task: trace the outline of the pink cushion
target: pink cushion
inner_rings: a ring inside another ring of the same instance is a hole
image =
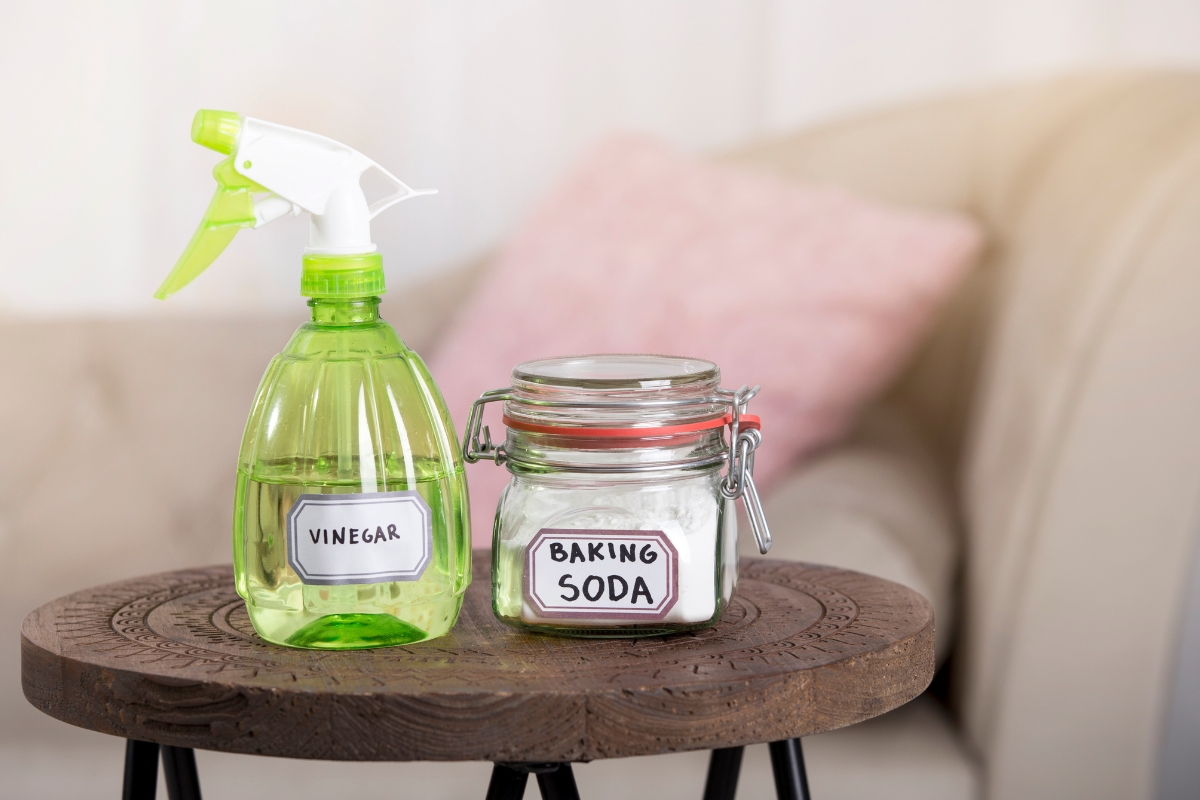
[[[756,459],[756,479],[765,490],[789,465],[844,433],[864,404],[897,374],[938,307],[976,258],[982,239],[978,225],[960,215],[889,207],[834,188],[795,185],[775,178],[689,158],[653,141],[623,136],[600,145],[552,191],[486,273],[429,362],[461,433],[473,400],[484,390],[507,386],[513,365],[537,357],[602,352],[644,352],[692,356],[712,360],[722,368],[723,385],[762,384],[750,410],[763,418],[763,442]],[[505,469],[485,462],[469,467],[475,545],[487,546],[498,495],[509,477]],[[488,414],[494,440],[504,436],[497,411]]]

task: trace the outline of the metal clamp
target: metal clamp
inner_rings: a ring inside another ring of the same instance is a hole
[[[742,498],[760,554],[767,554],[772,544],[772,538],[753,478],[754,454],[762,440],[760,431],[755,428],[740,429],[741,415],[746,413],[748,401],[758,393],[760,386],[744,386],[734,392],[731,400],[732,416],[730,424],[730,442],[727,473],[720,486],[722,495],[728,499]]]
[[[489,403],[511,399],[511,387],[486,391],[473,403],[463,442],[463,459],[469,463],[475,463],[481,460],[490,460],[499,466],[507,460],[503,445],[492,444],[489,427],[483,424],[484,407]]]
[[[742,498],[760,554],[766,554],[771,547],[772,539],[759,496],[753,480],[754,453],[763,440],[757,428],[742,428],[742,415],[747,414],[747,403],[758,393],[760,386],[743,386],[736,391],[718,389],[715,396],[698,400],[689,398],[680,400],[640,402],[610,401],[582,402],[516,400],[510,387],[486,391],[473,403],[463,440],[463,459],[469,463],[488,460],[500,466],[508,460],[503,444],[492,443],[489,427],[482,422],[487,403],[512,400],[534,406],[609,409],[682,406],[710,403],[730,406],[730,445],[726,458],[727,472],[720,486],[721,495],[730,500]],[[581,468],[581,472],[613,472],[611,468]]]

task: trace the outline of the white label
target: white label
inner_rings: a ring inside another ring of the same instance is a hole
[[[358,494],[302,494],[287,515],[287,555],[289,564],[304,584],[323,585],[363,584],[420,579],[432,556],[432,519],[429,506],[416,491]]]
[[[663,531],[652,531],[575,529],[541,529],[526,549],[525,596],[540,616],[550,618],[657,620],[664,619],[678,599],[678,553]]]

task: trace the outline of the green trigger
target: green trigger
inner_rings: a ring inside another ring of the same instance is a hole
[[[169,275],[155,293],[156,298],[162,300],[183,288],[214,262],[233,239],[239,230],[255,224],[253,193],[268,191],[234,171],[231,157],[218,165],[214,172],[219,185],[199,226]]]
[[[182,289],[213,263],[233,239],[240,229],[254,226],[255,220],[253,194],[269,191],[237,172],[233,165],[234,155],[216,165],[213,171],[218,187],[196,231],[170,273],[154,294],[156,298],[162,300]],[[196,115],[192,130],[193,141],[229,155],[235,146],[240,118],[229,112],[202,111]]]

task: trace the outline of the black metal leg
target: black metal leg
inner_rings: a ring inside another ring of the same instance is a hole
[[[528,770],[518,766],[512,766],[500,763],[495,763],[485,800],[522,800],[528,777]]]
[[[704,793],[703,800],[735,800],[736,791],[744,752],[744,747],[732,747],[712,750]]]
[[[192,748],[163,745],[161,749],[165,782],[169,800],[201,800],[201,795],[194,753]]]
[[[522,800],[529,774],[534,773],[537,777],[540,792],[543,800],[580,800],[570,763],[559,763],[495,763],[487,794],[487,800]]]
[[[130,739],[126,744],[125,764],[122,800],[155,800],[157,784],[157,770],[159,745]]]
[[[812,800],[809,792],[800,738],[794,738],[770,743],[769,747],[778,800]]]
[[[570,763],[562,763],[553,765],[546,765],[549,769],[538,768],[531,770],[536,772],[542,800],[579,800],[579,795]]]

